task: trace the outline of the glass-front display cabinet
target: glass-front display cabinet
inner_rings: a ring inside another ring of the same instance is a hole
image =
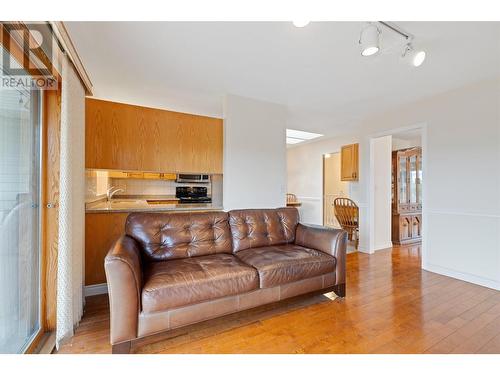
[[[422,151],[420,147],[394,151],[392,157],[392,243],[399,244],[412,243],[421,241],[422,180]]]

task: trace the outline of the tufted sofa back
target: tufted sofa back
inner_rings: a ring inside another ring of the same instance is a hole
[[[231,233],[234,252],[252,248],[290,243],[295,242],[295,234],[299,219],[298,212],[296,208],[279,208],[277,209],[255,209],[237,210],[229,211],[229,224],[231,229]]]
[[[199,213],[133,213],[128,216],[125,226],[126,234],[136,240],[141,245],[145,258],[151,261],[158,261],[221,253],[232,253],[231,236],[228,221],[228,214],[224,212],[201,212]]]

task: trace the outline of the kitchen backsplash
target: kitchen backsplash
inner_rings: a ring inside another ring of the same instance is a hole
[[[86,202],[91,202],[102,198],[106,196],[106,191],[111,187],[119,188],[124,190],[124,192],[118,192],[115,196],[124,195],[166,195],[175,196],[175,191],[177,186],[206,186],[208,195],[212,195],[213,201],[222,204],[222,175],[212,175],[212,183],[207,184],[185,183],[177,183],[172,180],[142,179],[132,178],[110,178],[107,170],[86,170]]]
[[[117,193],[117,195],[170,195],[175,196],[176,190],[176,186],[206,186],[208,191],[209,196],[211,193],[211,184],[197,184],[193,183],[189,184],[183,184],[170,180],[157,180],[135,179],[110,178],[111,185],[117,188],[124,189],[124,192]]]
[[[110,186],[110,179],[107,171],[91,170],[86,170],[86,202],[91,202],[106,196],[106,192]]]

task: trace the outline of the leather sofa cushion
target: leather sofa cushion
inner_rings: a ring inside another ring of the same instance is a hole
[[[319,251],[291,244],[286,245],[263,247],[240,251],[235,255],[244,262],[256,268],[259,274],[260,284],[261,289],[284,284],[332,272],[334,272],[336,261],[334,257]]]
[[[231,231],[233,246],[233,252],[237,252],[245,249],[284,244],[294,242],[296,229],[299,219],[297,208],[279,208],[277,209],[258,209],[234,210],[229,212],[229,222]]]
[[[151,261],[158,261],[176,259],[220,253],[232,253],[231,236],[228,221],[228,214],[224,212],[205,212],[201,213],[131,213],[126,220],[126,234],[132,237],[139,243],[146,258]]]
[[[259,284],[257,270],[247,265],[231,254],[216,254],[211,255],[151,263],[146,266],[144,272],[144,284],[142,292],[142,308],[144,312],[150,313],[188,305],[203,301],[242,293],[257,289]]]

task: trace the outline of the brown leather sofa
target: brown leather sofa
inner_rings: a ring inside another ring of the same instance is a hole
[[[346,231],[300,224],[297,210],[293,208],[271,209],[237,210],[228,212],[172,213],[131,213],[126,220],[125,233],[114,245],[105,258],[105,267],[110,301],[111,327],[110,338],[114,353],[129,351],[131,341],[139,338],[303,294],[317,291],[322,293],[333,291],[341,297],[345,297],[345,271]]]

